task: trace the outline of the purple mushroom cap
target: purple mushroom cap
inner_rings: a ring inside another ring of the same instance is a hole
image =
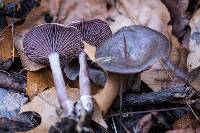
[[[139,25],[136,25],[132,26],[124,27],[120,29],[110,38],[97,48],[96,55],[96,61],[98,65],[102,68],[107,71],[124,74],[128,74],[135,73],[143,71],[147,69],[160,60],[160,59],[168,57],[171,49],[171,46],[169,40],[162,34],[150,28],[143,26]]]
[[[35,27],[26,34],[23,43],[24,48],[27,55],[31,60],[37,63],[47,64],[49,63],[48,56],[52,53],[57,52],[60,56],[61,58],[66,56],[70,58],[72,58],[77,57],[82,50],[83,48],[82,38],[82,34],[76,28],[71,26],[67,27],[64,26],[59,24],[51,23],[49,24],[43,24],[36,27]]]
[[[78,22],[70,24],[70,26],[74,26],[75,27],[82,33],[83,39],[86,42],[92,45],[97,47],[99,45],[112,36],[112,32],[108,24],[105,22],[99,19],[93,19],[95,20],[90,20],[86,21]]]

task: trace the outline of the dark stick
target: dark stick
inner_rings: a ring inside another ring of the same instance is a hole
[[[157,104],[165,102],[174,103],[181,103],[186,104],[184,100],[192,91],[192,89],[191,87],[179,86],[178,87],[174,87],[172,88],[166,89],[156,92],[151,92],[139,95],[140,94],[129,94],[125,96],[124,95],[123,102],[123,107],[129,107],[138,105],[153,104]],[[113,104],[113,106],[114,108],[118,106],[118,104],[120,101],[121,100],[117,99],[116,103]]]

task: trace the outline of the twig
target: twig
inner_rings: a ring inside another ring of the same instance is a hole
[[[166,89],[156,92],[151,92],[140,95],[136,94],[130,94],[126,95],[123,99],[123,107],[129,107],[139,105],[152,104],[156,104],[165,102],[174,103],[179,103],[181,102],[185,104],[185,100],[184,99],[193,91],[191,87],[179,86],[178,87],[174,87]],[[118,98],[117,100],[113,105],[114,108],[119,108],[116,106],[118,106],[120,101]]]
[[[113,126],[115,133],[117,133],[117,131],[115,123],[113,117],[111,117],[113,125]]]
[[[121,120],[120,123],[126,132],[127,133],[131,133],[128,129],[122,122]]]
[[[173,110],[184,109],[188,109],[189,111],[189,108],[187,107],[177,107],[173,108],[161,109],[155,109],[151,110],[141,111],[127,112],[122,113],[122,116],[127,116],[125,117],[129,116],[133,116],[135,114],[143,114],[153,112],[161,112]],[[115,114],[111,113],[113,114],[109,114],[104,118],[110,118],[111,117],[112,118],[118,116],[120,116],[120,113],[113,113]]]

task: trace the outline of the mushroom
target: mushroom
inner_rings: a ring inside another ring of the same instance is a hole
[[[73,105],[72,101],[68,97],[66,88],[61,69],[60,62],[59,60],[66,57],[73,58],[78,57],[83,47],[82,40],[82,36],[81,34],[76,28],[72,27],[65,27],[61,25],[53,23],[49,24],[43,24],[36,27],[35,27],[26,34],[23,43],[24,48],[27,55],[31,60],[37,63],[40,63],[50,65],[52,72],[55,86],[59,102],[61,106],[64,110],[66,115],[72,113],[73,109]]]
[[[106,40],[112,36],[112,32],[108,24],[105,22],[99,19],[94,19],[92,20],[83,21],[81,22],[71,23],[70,26],[74,26],[75,27],[81,32],[83,36],[83,40],[87,43],[96,47],[100,45]]]
[[[120,29],[109,39],[98,47],[96,51],[96,63],[102,68],[108,72],[108,74],[112,74],[113,76],[121,78],[121,79],[116,79],[118,82],[115,84],[119,84],[120,80],[123,82],[124,75],[128,74],[132,74],[139,73],[147,69],[157,62],[161,59],[169,57],[170,48],[170,44],[168,40],[165,36],[158,32],[147,27],[138,25],[124,27]],[[115,92],[119,90],[119,85],[114,87],[109,85],[108,81],[103,90],[96,96],[97,102],[103,112],[106,113],[113,101],[117,95],[117,93],[111,97],[110,94],[111,92]],[[105,107],[104,108],[105,103],[110,103]]]
[[[75,27],[82,33],[84,44],[88,44],[96,47],[100,45],[106,40],[112,36],[112,32],[108,24],[105,22],[99,19],[93,19],[95,20],[90,20],[79,22],[73,23],[69,25]],[[86,106],[86,102],[85,101],[88,101],[88,103],[91,103],[92,99],[91,90],[91,88],[89,84],[89,80],[88,76],[86,59],[84,54],[83,54],[79,56],[80,69],[79,78],[79,82],[81,94],[81,99],[82,103],[85,102],[85,106]],[[89,111],[89,107],[91,108],[92,107],[91,104],[87,104],[91,106],[89,106],[87,107]],[[84,74],[85,76],[82,75]],[[82,67],[81,65],[82,63]]]

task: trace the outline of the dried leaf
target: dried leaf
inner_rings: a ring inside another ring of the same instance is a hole
[[[153,125],[152,119],[153,117],[154,116],[158,114],[154,112],[152,113],[150,113],[143,116],[137,123],[136,127],[135,128],[135,132],[146,133],[148,133],[150,129]]]
[[[186,133],[191,133],[189,132],[194,133],[198,133],[200,130],[200,122],[197,120],[195,118],[192,114],[188,114],[184,116],[179,119],[173,124],[173,128],[174,130],[166,132],[169,133],[167,132],[172,133],[183,133],[181,132]]]
[[[36,93],[39,93],[43,91],[44,89],[53,87],[54,86],[53,79],[51,74],[51,70],[50,72],[49,68],[44,68],[42,69],[41,69],[35,72],[27,71],[27,96],[28,94],[29,98],[34,98],[32,97],[38,94]]]
[[[44,17],[44,13],[47,12],[47,0],[42,0],[40,6],[36,8],[35,8],[31,11],[26,19],[25,23],[22,25],[16,28],[14,39],[15,41],[15,46],[17,49],[20,55],[22,64],[24,69],[27,70],[31,71],[35,71],[45,67],[45,65],[37,64],[30,60],[26,55],[24,51],[23,44],[23,39],[26,33],[32,28],[37,25],[45,22]]]
[[[190,21],[191,33],[190,39],[189,42],[189,50],[190,52],[187,59],[187,66],[189,71],[190,71],[200,66],[200,39],[199,40],[200,36],[200,22],[199,18],[200,14],[200,10],[198,10],[194,15]]]
[[[112,104],[114,100],[118,94],[119,88],[119,76],[120,76],[119,74],[109,73],[108,74],[108,78],[103,89],[98,92],[94,95],[94,98],[96,102],[99,107],[100,111],[105,115]]]
[[[137,24],[146,26],[151,28],[162,33],[168,37],[168,30],[170,27],[168,24],[169,20],[170,22],[170,17],[169,13],[167,9],[164,5],[160,0],[119,0],[118,3],[118,8],[123,14],[128,16],[133,22]]]
[[[193,129],[189,128],[186,128],[182,129],[178,129],[165,132],[167,133],[195,133],[195,131]]]
[[[12,43],[13,45],[12,38],[12,33],[11,28],[9,28],[1,35],[0,35],[2,39],[0,42],[0,58],[3,60],[7,60],[11,58],[12,58],[12,47],[13,49]],[[13,56],[18,57],[18,54],[16,50],[15,51],[14,53],[16,54]]]
[[[12,75],[7,72],[3,71],[0,71],[0,87],[12,89],[19,92],[25,92],[25,89],[26,85],[25,81],[19,81],[16,77]]]
[[[170,71],[168,69],[167,71],[159,64],[161,63],[156,63],[158,64],[153,65],[149,70],[145,71],[141,74],[141,79],[152,89],[157,92],[158,91],[162,88],[168,87],[175,83],[176,81],[175,79],[171,79],[170,75]],[[170,54],[170,58],[174,64],[178,66],[179,68],[186,69],[186,62],[187,54],[188,52],[184,49],[180,47],[180,43],[178,42],[177,38],[172,35],[171,34],[172,49]]]
[[[92,61],[95,61],[96,47],[88,44],[89,43],[84,43],[84,51]]]
[[[131,19],[121,13],[117,12],[119,11],[114,10],[114,12],[113,10],[111,16],[109,16],[106,20],[110,27],[113,33],[114,33],[118,30],[124,26],[136,25],[134,24],[137,24],[132,21],[131,20]]]
[[[108,128],[108,126],[104,120],[102,114],[102,112],[97,108],[99,107],[95,107],[95,110],[93,114],[91,119],[96,122],[102,126],[106,129]]]
[[[32,130],[31,130],[25,133],[48,133],[48,129],[53,125],[60,120],[60,116],[58,115],[59,105],[55,90],[55,88],[51,88],[51,89],[46,90],[38,95],[39,96],[35,96],[32,101],[22,107],[20,112],[22,113],[23,112],[32,111],[38,113],[41,117],[42,121],[40,125]],[[79,90],[76,88],[68,88],[69,95],[74,101],[78,100],[79,96]]]
[[[166,6],[168,9],[170,13],[171,21],[170,21],[172,25],[172,32],[176,37],[180,39],[184,36],[187,31],[186,26],[188,25],[189,21],[189,17],[187,15],[186,11],[188,7],[189,3],[189,0],[162,0],[162,1]]]
[[[108,13],[107,4],[106,0],[83,0],[85,1],[80,0],[76,1],[72,0],[70,0],[65,2],[63,1],[62,1],[59,11],[57,17],[58,15],[58,19],[57,21],[66,25],[72,22],[73,21],[80,21],[86,19],[91,19],[98,18],[103,19],[107,17]],[[54,9],[55,8],[51,9],[54,10]]]

